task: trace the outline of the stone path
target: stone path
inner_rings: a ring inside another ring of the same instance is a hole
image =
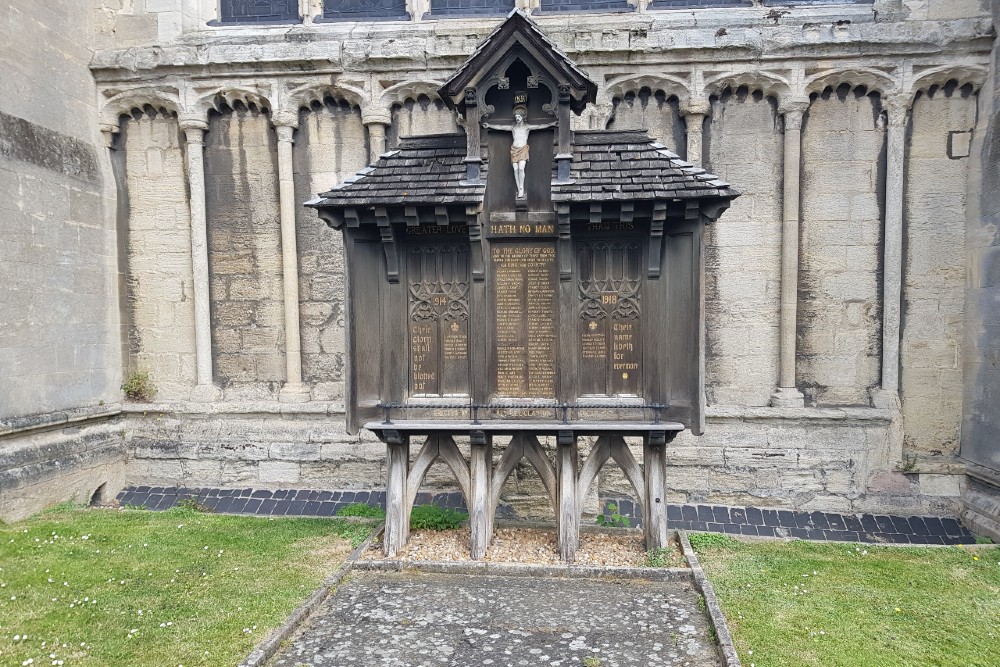
[[[621,581],[535,577],[512,577],[439,574],[366,572],[353,575],[313,615],[292,641],[269,663],[271,667],[482,666],[496,667],[531,666],[574,667],[590,664],[606,667],[674,666],[715,667],[721,664],[713,644],[708,639],[708,621],[698,605],[699,596],[690,581]]]
[[[717,532],[740,535],[854,542],[935,545],[969,544],[976,538],[954,517],[906,517],[893,515],[847,514],[747,507],[731,507],[714,505],[668,504],[668,528],[700,532]],[[139,505],[154,510],[168,509],[184,498],[192,498],[217,512],[277,516],[334,516],[341,507],[357,502],[385,506],[385,491],[331,491],[287,489],[277,490],[189,488],[140,486],[126,488],[116,499],[123,504]],[[461,493],[421,493],[417,497],[417,504],[433,503],[452,508],[466,508]],[[620,513],[631,517],[633,526],[640,525],[641,508],[629,499],[607,499],[618,504]],[[501,506],[498,515],[504,518],[515,518]]]

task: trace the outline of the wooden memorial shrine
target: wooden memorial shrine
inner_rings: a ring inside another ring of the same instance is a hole
[[[525,14],[514,10],[439,91],[443,100],[464,119],[465,133],[406,138],[374,164],[309,203],[330,226],[344,234],[347,278],[347,419],[350,432],[368,428],[388,445],[386,553],[393,556],[407,542],[410,511],[426,470],[439,457],[453,470],[470,510],[472,557],[481,559],[489,545],[502,485],[523,457],[538,471],[556,511],[562,559],[572,562],[578,544],[582,499],[609,458],[622,468],[641,503],[647,549],[665,545],[667,538],[665,501],[666,444],[685,427],[700,435],[703,428],[703,226],[719,216],[737,194],[728,184],[682,160],[640,131],[570,131],[570,116],[594,101],[597,86],[558,50]],[[641,467],[624,442],[627,436],[643,440]],[[580,437],[597,437],[584,462],[577,453]],[[492,448],[496,436],[511,439],[495,464]],[[538,442],[542,435],[555,437],[555,461]],[[410,443],[419,436],[423,445],[411,463]],[[461,453],[455,438],[469,441],[470,461]]]

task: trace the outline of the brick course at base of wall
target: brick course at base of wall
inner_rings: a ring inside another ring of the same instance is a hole
[[[845,409],[709,408],[706,435],[698,438],[682,432],[667,448],[667,503],[774,507],[788,510],[909,515],[959,515],[962,475],[907,473],[893,457],[893,424],[890,411],[866,408]],[[288,488],[371,490],[385,488],[385,446],[371,434],[347,435],[339,404],[185,404],[130,406],[127,426],[130,457],[126,472],[130,484],[171,487],[283,489]],[[552,517],[547,495],[534,469],[524,462],[504,485],[503,498],[521,517],[540,518]],[[597,513],[600,496],[636,496],[617,466],[608,464],[584,501],[585,512]],[[454,477],[446,465],[437,461],[425,478],[421,488],[431,493],[456,490]],[[502,455],[505,438],[494,441],[494,459]],[[420,439],[414,437],[411,459],[419,452]],[[585,460],[589,446],[581,440],[581,460]],[[641,461],[641,445],[632,447],[636,459]],[[458,443],[468,459],[468,443]]]
[[[927,545],[970,544],[975,537],[953,517],[907,517],[888,515],[799,512],[766,508],[699,505],[668,505],[668,528],[748,536],[872,543]],[[265,490],[255,489],[222,489],[140,486],[127,488],[116,498],[120,504],[165,511],[184,499],[192,499],[212,512],[273,516],[303,516],[334,517],[340,509],[356,502],[385,508],[385,490],[341,491],[298,489]],[[426,492],[418,494],[416,504],[435,504],[448,508],[467,509],[463,496],[456,492],[432,494]],[[641,525],[641,507],[630,498],[605,498],[603,508],[608,513],[608,503],[615,503],[620,513],[630,516],[630,526]],[[500,509],[498,515],[504,518],[520,518],[507,506]]]

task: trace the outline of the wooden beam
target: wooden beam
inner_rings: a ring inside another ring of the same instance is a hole
[[[559,499],[558,514],[558,537],[561,559],[565,562],[573,562],[579,545],[579,519],[577,491],[577,467],[578,455],[575,435],[570,431],[557,435],[557,468]]]
[[[389,220],[387,211],[385,207],[377,207],[375,210],[375,218],[378,226],[384,254],[386,259],[386,278],[391,283],[399,283],[399,266],[398,253],[396,245],[396,236],[392,225]]]
[[[657,200],[653,206],[652,219],[650,225],[650,235],[648,251],[647,278],[658,279],[662,273],[663,239],[664,224],[666,219],[667,202]]]
[[[665,446],[652,444],[648,436],[644,441],[644,482],[643,509],[645,544],[647,550],[662,548],[668,546],[667,517],[665,491],[666,463]]]
[[[485,556],[492,539],[492,529],[491,496],[492,438],[488,436],[484,444],[475,444],[471,446],[470,459],[470,476],[471,498],[467,497],[469,501],[471,542],[471,556],[473,560],[480,560]]]
[[[409,460],[409,436],[403,435],[403,442],[387,444],[387,469],[386,524],[383,544],[386,557],[395,557],[405,547],[408,537],[409,516],[406,510],[407,483]]]

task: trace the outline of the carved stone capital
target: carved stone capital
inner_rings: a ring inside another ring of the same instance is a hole
[[[711,106],[708,100],[697,99],[699,100],[689,100],[683,103],[680,108],[681,115],[685,116],[692,115],[698,115],[706,117],[711,115]]]
[[[783,114],[784,125],[786,129],[797,130],[801,129],[803,116],[809,107],[810,101],[806,99],[794,99],[781,102],[778,108],[779,113]]]
[[[187,134],[189,130],[199,130],[203,132],[208,130],[208,121],[199,117],[183,116],[179,118],[179,128]]]
[[[905,125],[908,113],[910,109],[912,100],[910,96],[897,94],[889,96],[883,98],[882,102],[886,115],[889,127],[900,127]]]
[[[272,125],[279,130],[283,128],[294,129],[298,128],[299,124],[299,113],[286,109],[276,110],[271,117]]]
[[[183,131],[188,144],[192,144],[203,145],[205,134],[208,129],[208,123],[195,124],[181,124],[181,128]]]
[[[387,126],[391,125],[391,114],[390,110],[382,108],[377,108],[373,109],[362,109],[362,121],[363,125],[368,126],[374,124],[384,125]]]

